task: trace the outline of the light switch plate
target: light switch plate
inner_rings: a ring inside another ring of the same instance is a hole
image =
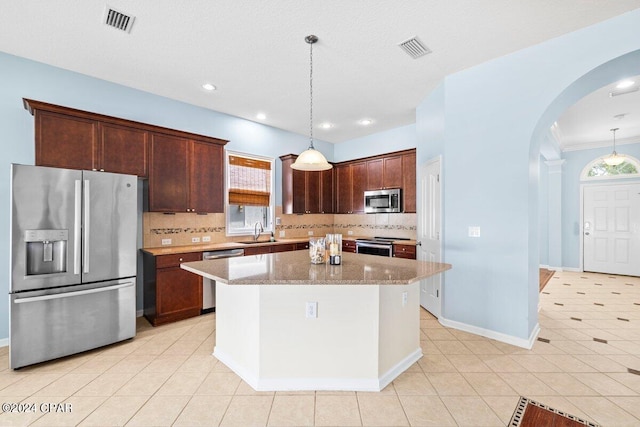
[[[281,219],[280,217],[276,217],[276,225],[281,225]]]
[[[161,244],[164,245],[170,245],[172,243],[172,239],[162,239]]]
[[[306,302],[306,318],[317,318],[317,309],[318,303],[316,302]]]
[[[308,236],[313,236],[314,232],[312,231],[308,231]]]
[[[353,231],[352,230],[348,230],[347,234],[349,235],[353,235]]]
[[[480,227],[478,226],[469,226],[468,231],[468,236],[471,237],[480,237]]]
[[[211,236],[203,236],[202,239],[203,242],[210,242],[211,240]]]
[[[281,238],[285,237],[285,232],[286,231],[282,230],[280,231],[279,232],[279,237]]]

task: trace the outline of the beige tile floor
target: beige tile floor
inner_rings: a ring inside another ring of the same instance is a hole
[[[530,351],[442,326],[427,311],[422,311],[421,326],[424,357],[380,393],[322,392],[257,393],[210,354],[215,340],[215,315],[208,315],[156,328],[139,318],[138,335],[134,340],[13,372],[9,370],[7,348],[0,348],[0,402],[38,403],[36,413],[1,413],[0,425],[70,426],[352,426],[503,426],[508,423],[520,394],[605,426],[640,426],[640,375],[629,373],[628,368],[640,371],[640,278],[564,272],[554,276],[541,295],[540,337],[550,342],[538,341]],[[71,404],[71,412],[43,411],[60,403]]]

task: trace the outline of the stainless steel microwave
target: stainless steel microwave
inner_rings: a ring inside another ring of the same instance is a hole
[[[401,189],[382,189],[384,190],[366,191],[364,193],[364,206],[365,213],[397,213],[401,212]]]

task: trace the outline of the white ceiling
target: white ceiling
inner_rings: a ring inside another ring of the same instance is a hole
[[[616,89],[617,82],[612,83],[586,96],[565,111],[557,121],[557,127],[554,131],[555,136],[564,151],[607,146],[611,146],[613,141],[613,134],[610,129],[619,128],[616,132],[616,144],[640,143],[640,89],[640,75],[624,79],[633,81],[634,85],[626,89]],[[610,96],[610,93],[621,93],[616,96]]]
[[[325,0],[319,1],[297,0],[135,0],[15,0],[3,1],[0,16],[0,51],[20,56],[203,107],[256,121],[256,114],[261,111],[267,115],[266,124],[303,134],[309,133],[309,47],[303,40],[307,34],[316,34],[320,40],[314,47],[314,123],[331,122],[332,129],[315,129],[314,136],[325,141],[338,142],[415,122],[415,108],[446,75],[561,35],[640,7],[640,0],[481,0]],[[106,2],[108,6],[136,17],[131,32],[125,33],[102,24]],[[403,52],[396,44],[416,35],[434,52],[415,61]],[[209,93],[200,88],[206,81],[219,88]],[[365,128],[357,123],[362,118],[372,118],[373,124]]]

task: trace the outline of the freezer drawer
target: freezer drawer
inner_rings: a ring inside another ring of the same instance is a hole
[[[77,353],[134,337],[136,324],[135,299],[135,279],[107,281],[99,284],[73,286],[42,291],[36,291],[11,294],[10,311],[10,367],[13,369]]]

